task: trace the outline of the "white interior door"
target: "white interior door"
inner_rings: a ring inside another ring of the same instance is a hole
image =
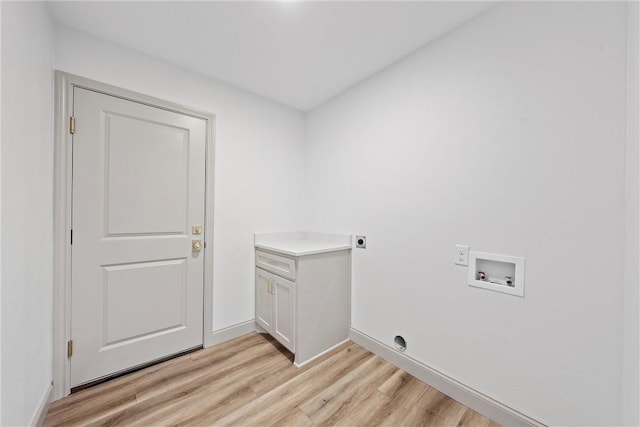
[[[72,387],[203,344],[203,282],[204,252],[193,251],[193,240],[204,240],[206,120],[76,87],[73,94],[75,125],[73,140],[73,171],[71,336],[73,343],[70,373]],[[193,227],[202,227],[199,235]]]

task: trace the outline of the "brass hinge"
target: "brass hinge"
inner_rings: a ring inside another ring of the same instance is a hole
[[[74,134],[75,132],[75,117],[71,116],[69,122],[69,130],[70,134]]]
[[[70,358],[72,357],[73,351],[73,341],[71,340],[70,339],[67,343],[67,357]]]

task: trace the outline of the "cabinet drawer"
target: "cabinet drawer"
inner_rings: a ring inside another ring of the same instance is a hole
[[[296,274],[296,265],[295,260],[277,255],[256,250],[256,266],[288,279],[295,280]]]

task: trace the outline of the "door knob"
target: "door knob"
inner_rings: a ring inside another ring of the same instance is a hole
[[[202,248],[202,245],[201,240],[193,240],[192,243],[192,248],[193,252],[200,252]]]

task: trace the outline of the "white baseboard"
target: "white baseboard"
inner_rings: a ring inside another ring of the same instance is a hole
[[[335,345],[320,353],[305,361],[301,363],[294,362],[294,367],[295,365],[298,369],[309,363],[317,359],[342,345],[350,340],[348,339],[345,340]]]
[[[225,342],[249,333],[256,331],[255,319],[251,319],[251,320],[213,332],[205,339],[204,348]]]
[[[355,329],[351,328],[350,333],[350,339],[383,359],[405,371],[432,387],[479,413],[502,425],[511,426],[543,426],[544,424],[517,411],[475,390],[420,362],[394,350],[380,342]]]
[[[34,414],[29,424],[30,426],[39,427],[43,426],[47,414],[51,403],[53,388],[52,384],[46,389]]]

